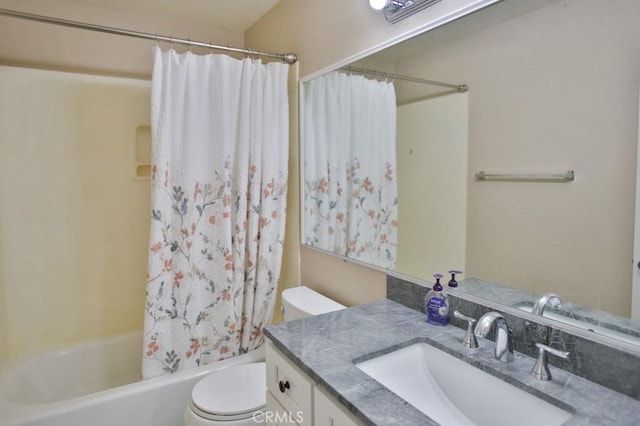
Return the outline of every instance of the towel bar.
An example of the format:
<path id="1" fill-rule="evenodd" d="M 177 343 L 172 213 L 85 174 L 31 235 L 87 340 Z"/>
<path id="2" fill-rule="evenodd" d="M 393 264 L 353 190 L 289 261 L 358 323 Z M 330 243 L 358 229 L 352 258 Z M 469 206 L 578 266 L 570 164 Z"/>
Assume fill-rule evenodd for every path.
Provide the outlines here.
<path id="1" fill-rule="evenodd" d="M 570 170 L 562 174 L 524 174 L 508 173 L 504 174 L 494 173 L 487 173 L 484 171 L 479 171 L 475 176 L 477 180 L 517 180 L 532 181 L 536 180 L 541 181 L 572 181 L 576 178 L 573 170 Z"/>

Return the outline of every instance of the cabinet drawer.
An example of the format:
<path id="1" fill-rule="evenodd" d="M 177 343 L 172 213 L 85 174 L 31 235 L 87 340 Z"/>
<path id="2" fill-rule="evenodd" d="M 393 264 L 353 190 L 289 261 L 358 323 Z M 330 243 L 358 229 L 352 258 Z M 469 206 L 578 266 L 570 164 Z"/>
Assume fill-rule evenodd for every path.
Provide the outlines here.
<path id="1" fill-rule="evenodd" d="M 342 407 L 321 389 L 317 386 L 314 391 L 314 426 L 356 426 L 362 424 L 355 416 Z"/>
<path id="2" fill-rule="evenodd" d="M 286 411 L 290 413 L 293 418 L 301 419 L 300 425 L 312 425 L 312 404 L 313 386 L 301 370 L 277 351 L 272 342 L 267 341 L 265 355 L 267 370 L 267 388 L 272 395 Z"/>

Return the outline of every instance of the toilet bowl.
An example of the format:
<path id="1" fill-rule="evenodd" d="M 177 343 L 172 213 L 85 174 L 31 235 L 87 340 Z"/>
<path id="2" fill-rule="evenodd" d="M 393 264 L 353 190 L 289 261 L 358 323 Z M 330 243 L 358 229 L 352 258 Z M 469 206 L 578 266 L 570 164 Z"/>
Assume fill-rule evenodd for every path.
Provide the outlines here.
<path id="1" fill-rule="evenodd" d="M 257 362 L 232 366 L 213 372 L 198 382 L 192 391 L 191 398 L 184 415 L 185 426 L 214 426 L 218 425 L 233 426 L 249 426 L 261 422 L 261 415 L 266 405 L 266 367 L 264 362 Z M 345 308 L 346 307 L 304 286 L 284 290 L 282 296 L 285 322 L 292 320 L 334 311 Z"/>
<path id="2" fill-rule="evenodd" d="M 258 415 L 265 406 L 265 400 L 264 391 L 266 386 L 265 369 L 265 362 L 260 362 L 232 366 L 213 372 L 198 382 L 192 391 L 190 403 L 185 413 L 185 424 L 189 426 L 214 425 L 222 424 L 235 426 L 254 425 L 253 417 Z"/>

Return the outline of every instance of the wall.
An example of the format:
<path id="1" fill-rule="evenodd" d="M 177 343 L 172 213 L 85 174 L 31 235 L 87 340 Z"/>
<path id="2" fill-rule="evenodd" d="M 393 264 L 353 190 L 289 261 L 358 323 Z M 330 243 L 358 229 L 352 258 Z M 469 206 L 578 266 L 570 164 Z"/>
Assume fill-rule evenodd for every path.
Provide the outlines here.
<path id="1" fill-rule="evenodd" d="M 391 40 L 404 37 L 450 20 L 457 13 L 478 7 L 483 1 L 453 0 L 441 2 L 424 11 L 394 25 L 388 24 L 381 13 L 373 11 L 365 0 L 345 2 L 338 0 L 314 1 L 282 0 L 245 34 L 246 46 L 269 51 L 294 52 L 298 55 L 300 63 L 300 75 L 304 77 L 320 71 L 361 53 L 376 51 Z M 301 282 L 348 306 L 386 298 L 386 274 L 311 249 L 300 247 Z M 299 180 L 299 162 L 291 161 L 290 176 Z M 300 204 L 299 194 L 295 194 L 295 200 L 291 196 L 289 206 Z M 288 218 L 299 223 L 299 212 L 295 218 L 289 213 Z"/>
<path id="2" fill-rule="evenodd" d="M 152 49 L 154 41 L 100 33 L 0 16 L 0 64 L 14 65 L 112 75 L 120 75 L 139 78 L 149 78 L 152 67 Z M 97 7 L 92 7 L 64 0 L 0 0 L 0 7 L 13 10 L 100 25 L 202 41 L 210 41 L 219 45 L 244 46 L 244 37 L 242 32 L 215 29 L 207 26 L 128 13 Z M 181 46 L 174 46 L 178 51 L 185 48 Z M 161 43 L 162 48 L 168 47 L 166 43 Z M 193 52 L 203 51 L 194 47 Z"/>
<path id="3" fill-rule="evenodd" d="M 569 285 L 561 291 L 568 300 L 628 316 L 631 271 L 637 126 L 637 94 L 640 54 L 638 28 L 633 21 L 638 15 L 638 2 L 627 0 L 603 3 L 596 0 L 545 2 L 552 5 L 460 42 L 454 52 L 435 49 L 429 54 L 431 78 L 447 81 L 463 81 L 471 83 L 470 139 L 474 140 L 469 152 L 469 226 L 483 224 L 469 231 L 468 266 L 472 274 L 506 284 L 523 279 L 523 272 L 530 276 L 525 284 L 537 292 L 557 289 L 560 282 Z M 273 50 L 294 51 L 300 56 L 302 77 L 314 74 L 361 52 L 375 50 L 381 43 L 418 28 L 429 18 L 421 13 L 392 27 L 367 7 L 366 2 L 300 2 L 284 0 L 246 34 L 247 45 Z M 385 295 L 383 274 L 301 247 L 302 281 L 345 302 L 362 303 Z M 499 107 L 499 99 L 511 93 L 522 93 L 523 99 L 542 89 L 525 78 L 513 79 L 512 69 L 522 67 L 532 75 L 543 75 L 554 90 L 581 100 L 582 108 L 568 110 L 548 99 L 542 100 L 530 111 Z M 575 168 L 578 179 L 570 184 L 531 185 L 494 183 L 481 185 L 471 178 L 479 170 L 554 171 Z M 411 75 L 428 60 L 424 58 L 396 64 L 395 71 Z M 470 80 L 468 70 L 477 68 L 485 72 L 483 82 Z M 594 39 L 580 39 L 586 28 L 601 29 Z M 558 44 L 552 54 L 540 56 L 539 47 Z M 531 34 L 523 44 L 515 44 L 512 34 Z M 507 249 L 514 242 L 523 248 L 516 260 L 514 252 Z M 495 102 L 478 103 L 482 90 Z M 527 244 L 527 240 L 543 243 L 544 251 Z M 541 127 L 548 131 L 548 137 L 533 137 Z M 456 60 L 440 67 L 439 57 Z M 585 296 L 596 293 L 597 303 L 589 302 Z M 569 73 L 557 68 L 569 65 L 576 71 Z M 485 66 L 496 58 L 500 66 L 492 68 Z M 593 55 L 602 66 L 593 70 Z M 597 243 L 601 250 L 589 250 Z M 607 122 L 598 128 L 589 125 Z M 584 265 L 598 265 L 588 269 Z"/>
<path id="4" fill-rule="evenodd" d="M 300 254 L 298 241 L 300 241 L 300 214 L 298 198 L 299 188 L 299 176 L 296 168 L 290 167 L 297 162 L 298 146 L 297 130 L 298 126 L 297 101 L 298 97 L 299 62 L 291 66 L 289 72 L 288 86 L 290 115 L 289 120 L 290 133 L 289 150 L 289 167 L 285 237 L 283 245 L 283 257 L 273 320 L 274 324 L 280 322 L 284 319 L 280 309 L 282 305 L 281 294 L 282 290 L 299 285 L 300 281 Z"/>
<path id="5" fill-rule="evenodd" d="M 136 39 L 32 22 L 8 17 L 0 17 L 0 64 L 107 75 L 150 79 L 154 41 Z M 223 30 L 190 23 L 133 14 L 97 7 L 91 7 L 63 0 L 33 0 L 26 2 L 19 0 L 0 0 L 0 7 L 30 13 L 101 25 L 209 42 L 220 45 L 244 47 L 244 36 L 242 32 Z M 297 242 L 299 238 L 297 203 L 298 180 L 294 170 L 290 178 L 289 197 L 295 197 L 289 204 L 284 255 L 280 283 L 281 289 L 300 283 L 299 248 Z M 291 143 L 291 161 L 295 164 L 297 156 L 297 84 L 299 72 L 297 64 L 291 67 L 289 76 Z M 0 309 L 0 361 L 7 346 L 5 340 L 6 329 L 3 325 L 5 309 Z M 276 322 L 281 320 L 279 292 L 274 318 Z M 0 280 L 0 306 L 2 306 L 4 291 L 4 280 Z M 192 48 L 193 52 L 203 54 L 210 53 L 207 49 Z M 174 46 L 179 51 L 185 50 L 184 46 Z M 167 43 L 161 43 L 160 47 L 167 48 Z"/>
<path id="6" fill-rule="evenodd" d="M 565 300 L 626 316 L 630 314 L 635 168 L 636 159 L 638 103 L 637 89 L 640 76 L 640 28 L 637 24 L 640 3 L 632 0 L 619 0 L 603 3 L 596 0 L 571 0 L 557 3 L 430 49 L 423 53 L 396 63 L 396 71 L 413 76 L 419 72 L 432 78 L 466 82 L 469 86 L 469 218 L 466 274 L 539 294 L 555 291 Z M 472 177 L 478 171 L 557 172 L 575 168 L 576 180 L 567 184 L 547 183 L 477 182 Z"/>
<path id="7" fill-rule="evenodd" d="M 129 279 L 145 281 L 147 243 L 140 234 L 148 234 L 148 224 L 140 224 L 128 229 L 136 243 L 124 236 L 116 225 L 124 213 L 135 214 L 134 210 L 145 210 L 143 219 L 148 216 L 148 208 L 140 205 L 148 202 L 148 193 L 132 195 L 143 183 L 130 180 L 128 134 L 114 137 L 125 146 L 98 139 L 109 135 L 112 130 L 97 123 L 99 134 L 89 137 L 86 120 L 71 122 L 74 128 L 74 146 L 54 146 L 44 137 L 35 145 L 16 145 L 20 151 L 13 154 L 26 156 L 23 162 L 5 165 L 8 158 L 4 138 L 1 147 L 2 173 L 12 171 L 11 181 L 3 180 L 3 184 L 18 182 L 8 189 L 20 200 L 20 204 L 2 202 L 0 284 L 0 363 L 6 353 L 13 354 L 77 340 L 141 328 L 145 286 Z M 152 41 L 86 31 L 4 17 L 0 17 L 0 64 L 37 68 L 149 79 L 152 67 Z M 244 35 L 240 32 L 222 30 L 189 23 L 126 13 L 59 0 L 0 0 L 0 8 L 4 8 L 102 25 L 213 42 L 221 45 L 244 46 Z M 91 77 L 63 77 L 48 89 L 49 98 L 36 97 L 37 102 L 32 111 L 42 113 L 23 124 L 21 132 L 34 133 L 46 116 L 71 119 L 65 112 L 51 103 L 66 81 Z M 138 122 L 149 120 L 149 91 L 133 112 L 113 104 L 100 114 L 110 115 L 128 112 Z M 2 100 L 16 87 L 14 83 L 34 75 L 26 68 L 8 80 L 3 76 Z M 122 186 L 106 189 L 100 180 L 103 165 Z M 14 250 L 5 246 L 9 238 L 29 253 L 17 259 L 10 257 Z M 50 245 L 35 238 L 38 231 L 57 234 L 57 244 Z M 85 86 L 89 93 L 109 91 L 109 84 L 98 83 Z M 52 192 L 49 183 L 69 185 L 68 192 Z M 98 240 L 99 252 L 86 249 L 91 239 Z M 23 217 L 36 222 L 38 227 L 18 225 Z M 75 221 L 75 232 L 64 232 L 61 227 Z M 80 103 L 66 112 L 87 113 Z M 72 251 L 74 256 L 86 256 L 75 266 L 70 258 Z M 148 81 L 130 81 L 132 87 L 147 86 Z M 85 196 L 92 193 L 96 195 L 96 199 L 74 198 L 72 194 Z M 0 119 L 14 110 L 5 104 Z M 57 195 L 68 204 L 52 204 Z M 62 280 L 62 272 L 73 276 L 73 280 Z M 32 281 L 14 281 L 23 274 Z M 78 315 L 68 315 L 66 308 L 72 309 Z M 134 199 L 120 203 L 124 196 Z M 27 163 L 35 157 L 39 163 Z M 91 103 L 84 97 L 85 107 Z M 24 246 L 32 241 L 33 247 Z"/>
<path id="8" fill-rule="evenodd" d="M 371 10 L 366 2 L 314 1 L 283 0 L 244 35 L 183 23 L 89 7 L 62 0 L 33 0 L 27 3 L 19 0 L 0 0 L 0 7 L 104 25 L 201 40 L 211 40 L 218 44 L 243 45 L 264 50 L 297 53 L 301 59 L 299 65 L 293 68 L 291 74 L 303 76 L 399 36 L 441 20 L 435 18 L 483 1 L 450 0 L 395 25 L 388 24 L 380 14 Z M 97 73 L 148 78 L 151 67 L 150 49 L 154 42 L 94 33 L 0 17 L 0 63 Z M 281 277 L 281 288 L 299 284 L 301 280 L 346 304 L 357 304 L 385 297 L 385 274 L 299 247 L 298 147 L 295 94 L 292 90 L 290 178 L 285 255 Z"/>
<path id="9" fill-rule="evenodd" d="M 5 360 L 8 351 L 7 342 L 6 313 L 7 306 L 4 293 L 5 293 L 3 284 L 4 280 L 2 278 L 4 275 L 4 260 L 2 244 L 0 244 L 0 367 Z M 0 242 L 2 239 L 2 235 L 0 230 Z M 1 228 L 1 222 L 0 225 Z"/>
<path id="10" fill-rule="evenodd" d="M 464 269 L 465 261 L 467 205 L 467 142 L 468 94 L 451 94 L 399 106 L 397 117 L 398 209 L 398 256 L 396 269 L 405 275 L 430 279 L 435 272 L 445 275 L 444 283 L 448 281 L 447 270 Z"/>

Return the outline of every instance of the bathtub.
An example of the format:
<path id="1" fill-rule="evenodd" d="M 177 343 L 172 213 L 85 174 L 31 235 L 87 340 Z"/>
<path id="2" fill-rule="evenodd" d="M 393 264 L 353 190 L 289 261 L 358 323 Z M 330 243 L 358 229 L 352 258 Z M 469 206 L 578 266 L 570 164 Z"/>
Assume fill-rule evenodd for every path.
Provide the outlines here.
<path id="1" fill-rule="evenodd" d="M 141 333 L 131 333 L 79 344 L 30 356 L 20 357 L 9 360 L 0 372 L 0 426 L 16 425 L 29 426 L 178 426 L 183 424 L 183 414 L 195 383 L 210 372 L 232 365 L 265 360 L 263 348 L 237 357 L 171 375 L 140 381 L 142 341 Z"/>

